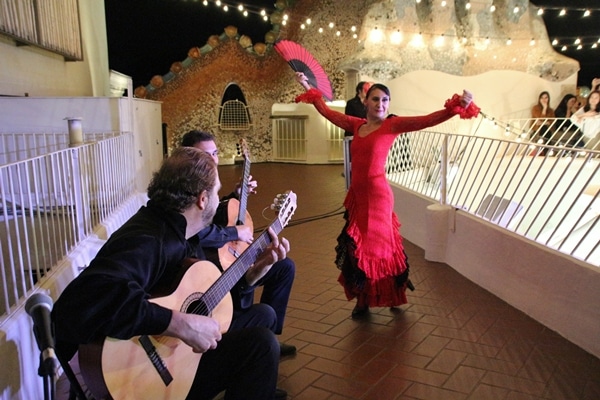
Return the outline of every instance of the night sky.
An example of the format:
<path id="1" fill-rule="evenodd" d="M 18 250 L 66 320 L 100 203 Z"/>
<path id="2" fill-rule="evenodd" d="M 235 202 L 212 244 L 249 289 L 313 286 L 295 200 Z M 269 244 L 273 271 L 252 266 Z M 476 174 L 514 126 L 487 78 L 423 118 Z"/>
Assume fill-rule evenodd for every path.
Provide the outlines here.
<path id="1" fill-rule="evenodd" d="M 114 70 L 132 77 L 134 87 L 148 84 L 153 75 L 165 75 L 174 61 L 184 61 L 190 48 L 203 46 L 210 35 L 221 34 L 226 26 L 231 25 L 238 27 L 238 32 L 251 37 L 253 42 L 264 42 L 264 36 L 271 28 L 270 23 L 262 20 L 260 16 L 252 13 L 247 17 L 242 17 L 237 9 L 231 9 L 226 13 L 212 4 L 204 6 L 201 0 L 105 0 L 109 54 L 109 67 Z M 558 17 L 558 10 L 547 10 L 543 17 L 551 40 L 556 37 L 571 37 L 596 35 L 596 39 L 600 37 L 600 0 L 531 0 L 534 5 L 556 7 L 565 6 L 572 10 L 579 7 L 595 7 L 591 17 L 582 18 L 582 12 L 570 12 L 564 17 Z M 589 87 L 593 77 L 600 77 L 600 42 L 598 48 L 577 50 L 572 45 L 564 54 L 579 61 L 581 66 L 577 84 Z M 245 4 L 262 7 L 270 12 L 274 10 L 274 0 L 245 0 Z"/>

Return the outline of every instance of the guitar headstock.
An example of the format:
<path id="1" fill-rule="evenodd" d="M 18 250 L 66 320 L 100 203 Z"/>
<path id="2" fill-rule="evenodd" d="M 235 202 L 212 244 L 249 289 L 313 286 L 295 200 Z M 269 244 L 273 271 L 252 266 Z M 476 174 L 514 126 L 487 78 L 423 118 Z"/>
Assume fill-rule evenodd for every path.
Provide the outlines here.
<path id="1" fill-rule="evenodd" d="M 282 194 L 278 194 L 270 208 L 277 211 L 277 218 L 281 224 L 281 228 L 282 227 L 286 226 L 293 215 L 297 207 L 297 202 L 296 204 L 297 197 L 295 193 L 289 190 Z"/>
<path id="2" fill-rule="evenodd" d="M 245 159 L 249 160 L 249 149 L 247 143 L 244 138 L 241 138 L 238 144 L 237 145 L 238 154 L 239 154 L 245 158 Z"/>

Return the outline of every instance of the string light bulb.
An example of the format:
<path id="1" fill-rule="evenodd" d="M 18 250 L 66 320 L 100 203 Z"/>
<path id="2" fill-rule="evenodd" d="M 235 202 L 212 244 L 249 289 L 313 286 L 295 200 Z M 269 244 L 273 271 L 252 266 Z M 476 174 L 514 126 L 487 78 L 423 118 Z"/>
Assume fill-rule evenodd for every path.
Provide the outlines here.
<path id="1" fill-rule="evenodd" d="M 395 30 L 391 35 L 390 40 L 392 44 L 397 45 L 401 43 L 402 41 L 402 32 L 401 34 L 400 30 Z"/>

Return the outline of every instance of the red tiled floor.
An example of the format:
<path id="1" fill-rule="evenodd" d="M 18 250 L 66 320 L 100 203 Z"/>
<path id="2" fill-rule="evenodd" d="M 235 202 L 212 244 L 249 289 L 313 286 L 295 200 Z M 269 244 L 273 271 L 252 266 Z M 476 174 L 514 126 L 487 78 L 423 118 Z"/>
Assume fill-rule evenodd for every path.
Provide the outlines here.
<path id="1" fill-rule="evenodd" d="M 248 209 L 253 217 L 255 227 L 267 225 L 268 220 L 262 220 L 262 211 L 277 193 L 290 189 L 298 194 L 298 209 L 291 223 L 281 234 L 290 240 L 292 250 L 289 255 L 297 263 L 297 273 L 281 340 L 298 346 L 298 355 L 281 361 L 279 386 L 287 390 L 291 399 L 360 400 L 441 399 L 511 399 L 598 399 L 600 391 L 600 361 L 463 277 L 447 265 L 425 261 L 423 250 L 406 241 L 405 246 L 411 265 L 411 276 L 417 291 L 408 293 L 409 304 L 393 310 L 385 308 L 374 309 L 366 321 L 354 321 L 349 316 L 354 304 L 347 301 L 337 280 L 338 272 L 333 263 L 336 238 L 343 225 L 340 206 L 346 193 L 341 165 L 254 164 L 252 174 L 259 181 L 259 193 L 249 198 Z M 239 178 L 241 168 L 237 166 L 221 166 L 221 178 L 226 188 Z"/>
<path id="2" fill-rule="evenodd" d="M 287 391 L 291 400 L 407 400 L 411 399 L 442 400 L 464 399 L 473 400 L 600 400 L 600 360 L 584 351 L 466 279 L 445 264 L 429 262 L 424 259 L 424 251 L 405 240 L 405 245 L 411 266 L 411 278 L 417 290 L 408 293 L 409 304 L 395 309 L 375 308 L 366 320 L 356 321 L 349 317 L 354 304 L 347 301 L 337 280 L 338 272 L 333 263 L 336 238 L 343 225 L 341 204 L 346 193 L 341 165 L 253 164 L 252 174 L 259 182 L 258 194 L 251 196 L 247 204 L 256 228 L 268 225 L 272 212 L 267 208 L 276 194 L 291 189 L 298 194 L 298 209 L 290 224 L 281 234 L 290 240 L 292 250 L 289 255 L 296 262 L 297 271 L 281 341 L 296 345 L 299 353 L 281 360 L 279 371 L 279 386 Z M 241 166 L 220 166 L 223 193 L 240 178 Z"/>

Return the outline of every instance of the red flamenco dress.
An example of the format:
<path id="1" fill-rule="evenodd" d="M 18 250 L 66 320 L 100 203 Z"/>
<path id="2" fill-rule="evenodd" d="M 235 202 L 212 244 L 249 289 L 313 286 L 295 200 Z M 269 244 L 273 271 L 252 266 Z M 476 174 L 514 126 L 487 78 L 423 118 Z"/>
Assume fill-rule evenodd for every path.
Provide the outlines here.
<path id="1" fill-rule="evenodd" d="M 479 114 L 479 108 L 472 103 L 465 107 L 460 106 L 460 96 L 455 95 L 445 103 L 445 109 L 423 116 L 409 117 L 389 116 L 378 129 L 363 137 L 358 134 L 359 127 L 366 123 L 366 119 L 346 115 L 328 108 L 318 90 L 311 89 L 296 98 L 296 102 L 312 103 L 323 116 L 340 128 L 355 133 L 350 148 L 352 163 L 351 184 L 344 202 L 346 224 L 339 237 L 336 249 L 336 263 L 341 272 L 338 280 L 344 288 L 348 301 L 357 298 L 360 305 L 374 307 L 389 307 L 407 304 L 406 291 L 409 269 L 399 229 L 401 224 L 393 210 L 394 198 L 385 174 L 385 164 L 388 153 L 396 137 L 402 133 L 416 131 L 439 124 L 458 114 L 463 118 L 471 118 Z"/>

